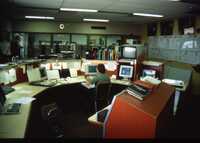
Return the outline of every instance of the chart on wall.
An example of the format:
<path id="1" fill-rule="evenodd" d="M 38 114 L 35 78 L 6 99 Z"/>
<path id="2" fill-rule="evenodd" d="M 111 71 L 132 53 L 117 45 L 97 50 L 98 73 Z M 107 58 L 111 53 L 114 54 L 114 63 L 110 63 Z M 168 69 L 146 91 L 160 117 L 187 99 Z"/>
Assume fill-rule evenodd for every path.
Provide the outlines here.
<path id="1" fill-rule="evenodd" d="M 149 58 L 158 58 L 168 60 L 175 61 L 192 64 L 200 64 L 200 36 L 188 35 L 178 35 L 174 36 L 160 36 L 159 37 L 153 36 L 149 37 L 148 54 Z"/>

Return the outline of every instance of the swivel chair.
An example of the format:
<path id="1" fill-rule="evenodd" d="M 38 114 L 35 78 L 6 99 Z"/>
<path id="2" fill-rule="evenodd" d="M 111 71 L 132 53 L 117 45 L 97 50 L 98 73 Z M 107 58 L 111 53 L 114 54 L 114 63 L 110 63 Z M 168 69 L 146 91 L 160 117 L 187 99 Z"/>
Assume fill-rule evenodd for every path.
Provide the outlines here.
<path id="1" fill-rule="evenodd" d="M 56 104 L 57 103 L 51 103 L 53 104 L 44 105 L 42 106 L 41 111 L 42 119 L 46 122 L 48 127 L 50 131 L 53 136 L 53 137 L 60 138 L 64 137 L 64 126 L 61 124 L 65 121 L 63 121 L 63 116 L 61 111 Z"/>
<path id="2" fill-rule="evenodd" d="M 96 88 L 95 103 L 95 112 L 96 112 L 102 109 L 110 104 L 110 97 L 111 83 L 108 81 L 99 81 L 98 83 L 97 81 Z"/>

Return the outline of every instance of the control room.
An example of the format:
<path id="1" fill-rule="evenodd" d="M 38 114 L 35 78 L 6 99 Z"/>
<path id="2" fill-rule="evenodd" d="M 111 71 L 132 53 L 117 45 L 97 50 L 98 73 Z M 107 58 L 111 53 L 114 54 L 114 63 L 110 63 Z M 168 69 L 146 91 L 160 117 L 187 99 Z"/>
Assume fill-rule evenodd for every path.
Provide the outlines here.
<path id="1" fill-rule="evenodd" d="M 103 0 L 99 1 L 87 0 L 41 0 L 37 1 L 17 0 L 0 0 L 0 7 L 0 124 L 0 139 L 53 138 L 59 139 L 80 138 L 113 139 L 155 139 L 199 138 L 200 118 L 198 114 L 200 109 L 200 20 L 200 0 Z"/>

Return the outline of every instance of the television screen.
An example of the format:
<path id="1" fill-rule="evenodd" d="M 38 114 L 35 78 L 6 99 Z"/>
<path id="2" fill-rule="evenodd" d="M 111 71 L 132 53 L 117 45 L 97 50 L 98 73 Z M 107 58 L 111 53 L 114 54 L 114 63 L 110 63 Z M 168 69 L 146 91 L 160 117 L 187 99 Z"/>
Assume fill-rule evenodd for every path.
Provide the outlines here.
<path id="1" fill-rule="evenodd" d="M 156 71 L 154 70 L 148 69 L 144 69 L 143 72 L 143 76 L 142 74 L 143 77 L 148 76 L 150 76 L 156 78 Z"/>
<path id="2" fill-rule="evenodd" d="M 133 67 L 132 66 L 122 65 L 120 67 L 119 76 L 125 78 L 132 78 L 133 72 Z"/>
<path id="3" fill-rule="evenodd" d="M 136 48 L 134 47 L 123 47 L 122 56 L 124 58 L 132 59 L 136 58 Z"/>

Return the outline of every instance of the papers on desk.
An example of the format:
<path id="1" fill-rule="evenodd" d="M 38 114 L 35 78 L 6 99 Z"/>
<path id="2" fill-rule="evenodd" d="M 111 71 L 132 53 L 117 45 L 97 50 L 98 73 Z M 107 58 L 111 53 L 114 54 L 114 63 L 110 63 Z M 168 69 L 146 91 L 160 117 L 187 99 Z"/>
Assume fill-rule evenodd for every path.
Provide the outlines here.
<path id="1" fill-rule="evenodd" d="M 161 80 L 159 80 L 150 76 L 145 76 L 143 79 L 141 76 L 140 80 L 148 82 L 155 85 L 159 85 L 161 82 Z"/>
<path id="2" fill-rule="evenodd" d="M 31 103 L 34 99 L 35 101 L 35 98 L 29 97 L 21 97 L 14 102 L 16 103 L 24 104 L 28 104 Z"/>
<path id="3" fill-rule="evenodd" d="M 89 89 L 94 88 L 95 88 L 95 84 L 89 84 L 85 82 L 82 82 L 81 85 Z"/>
<path id="4" fill-rule="evenodd" d="M 168 79 L 163 79 L 162 81 L 170 85 L 178 87 L 183 87 L 184 85 L 184 81 L 180 80 Z"/>

